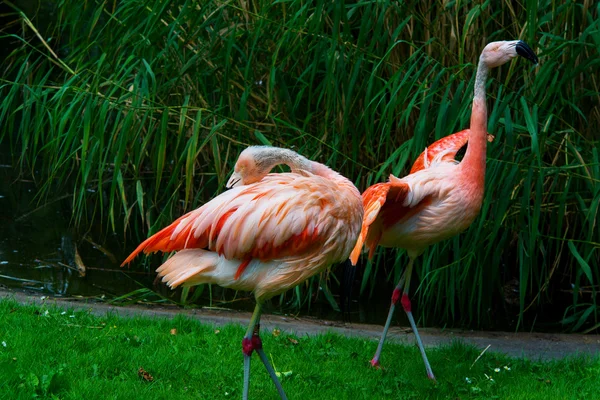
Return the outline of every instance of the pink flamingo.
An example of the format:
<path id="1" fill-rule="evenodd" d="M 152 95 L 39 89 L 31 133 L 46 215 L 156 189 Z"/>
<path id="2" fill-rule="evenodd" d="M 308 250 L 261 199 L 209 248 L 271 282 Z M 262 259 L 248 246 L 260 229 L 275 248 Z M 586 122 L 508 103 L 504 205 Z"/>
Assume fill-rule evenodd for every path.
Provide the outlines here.
<path id="1" fill-rule="evenodd" d="M 199 208 L 186 214 L 143 242 L 122 264 L 128 264 L 140 253 L 179 251 L 157 269 L 158 273 L 171 288 L 209 283 L 217 284 L 224 287 L 253 292 L 256 300 L 256 306 L 242 343 L 244 358 L 244 376 L 243 399 L 248 398 L 251 353 L 255 350 L 269 373 L 282 399 L 286 399 L 283 389 L 263 350 L 259 332 L 261 308 L 264 301 L 297 285 L 333 264 L 347 259 L 359 235 L 363 212 L 360 193 L 349 180 L 324 165 L 310 160 L 290 150 L 272 147 L 255 146 L 245 149 L 239 156 L 233 173 L 226 186 L 233 188 L 221 194 Z M 274 166 L 286 163 L 291 169 L 290 173 L 269 173 Z"/>
<path id="2" fill-rule="evenodd" d="M 409 259 L 408 265 L 393 292 L 389 314 L 377 350 L 371 362 L 372 366 L 379 366 L 379 359 L 396 304 L 400 300 L 409 320 L 425 365 L 428 377 L 435 380 L 411 311 L 411 303 L 408 295 L 414 260 L 430 245 L 451 237 L 466 229 L 479 213 L 483 199 L 486 151 L 487 128 L 486 83 L 489 69 L 502 65 L 519 55 L 537 64 L 538 59 L 529 46 L 521 40 L 492 42 L 486 46 L 480 56 L 475 83 L 470 128 L 437 141 L 425 150 L 419 157 L 412 168 L 410 174 L 401 179 L 391 175 L 388 182 L 372 185 L 363 194 L 364 218 L 360 236 L 351 255 L 351 261 L 355 266 L 364 244 L 369 248 L 369 258 L 378 245 L 385 247 L 398 247 L 406 249 Z M 459 164 L 454 159 L 455 154 L 468 140 L 468 146 L 464 158 Z"/>

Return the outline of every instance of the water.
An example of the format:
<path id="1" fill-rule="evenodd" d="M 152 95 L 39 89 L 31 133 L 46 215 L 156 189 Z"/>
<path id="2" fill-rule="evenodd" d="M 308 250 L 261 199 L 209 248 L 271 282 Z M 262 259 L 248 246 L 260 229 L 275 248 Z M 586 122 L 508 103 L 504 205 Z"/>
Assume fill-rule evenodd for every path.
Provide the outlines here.
<path id="1" fill-rule="evenodd" d="M 31 180 L 16 177 L 15 171 L 11 165 L 5 162 L 0 165 L 0 219 L 2 226 L 0 237 L 0 284 L 12 288 L 26 289 L 59 296 L 81 296 L 90 297 L 106 295 L 113 296 L 128 293 L 141 287 L 138 281 L 144 284 L 152 284 L 152 278 L 148 272 L 125 271 L 119 267 L 118 258 L 112 252 L 119 254 L 116 235 L 99 235 L 92 230 L 84 235 L 79 235 L 70 228 L 69 223 L 71 215 L 70 205 L 71 197 L 62 193 L 54 193 L 55 197 L 39 202 L 35 199 L 36 187 Z M 76 247 L 86 268 L 83 278 L 71 263 Z M 102 251 L 92 243 L 102 243 Z"/>

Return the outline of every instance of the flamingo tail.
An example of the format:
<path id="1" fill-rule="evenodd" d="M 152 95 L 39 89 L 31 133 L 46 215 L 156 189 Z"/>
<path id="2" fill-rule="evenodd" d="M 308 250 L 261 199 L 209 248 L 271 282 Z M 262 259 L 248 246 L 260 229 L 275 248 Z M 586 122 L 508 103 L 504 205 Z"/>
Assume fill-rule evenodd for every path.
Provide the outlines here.
<path id="1" fill-rule="evenodd" d="M 368 231 L 368 226 L 367 226 L 363 224 L 360 235 L 359 236 L 354 248 L 351 253 L 350 256 L 351 265 L 356 266 L 357 263 L 361 253 L 362 253 L 363 247 Z"/>
<path id="2" fill-rule="evenodd" d="M 360 234 L 353 250 L 351 253 L 350 258 L 351 264 L 355 266 L 365 244 L 365 242 L 369 248 L 369 258 L 371 258 L 379 240 L 379 238 L 373 241 L 369 237 L 369 242 L 367 243 L 367 239 L 371 226 L 376 220 L 382 206 L 385 204 L 387 195 L 392 185 L 389 183 L 379 183 L 368 188 L 362 195 L 363 201 L 364 215 Z"/>
<path id="3" fill-rule="evenodd" d="M 186 214 L 144 241 L 124 260 L 121 266 L 127 265 L 142 252 L 146 254 L 160 251 L 166 253 L 192 247 L 205 247 L 206 238 L 204 234 L 197 238 L 193 235 L 192 230 L 193 224 L 187 222 L 180 231 L 175 236 L 174 234 L 180 223 L 185 218 L 190 214 Z"/>
<path id="4" fill-rule="evenodd" d="M 163 278 L 161 280 L 174 289 L 179 285 L 190 286 L 198 285 L 204 283 L 211 283 L 215 282 L 215 278 L 214 274 L 219 265 L 220 257 L 217 253 L 200 249 L 186 249 L 178 252 L 169 259 L 157 269 L 158 276 Z"/>

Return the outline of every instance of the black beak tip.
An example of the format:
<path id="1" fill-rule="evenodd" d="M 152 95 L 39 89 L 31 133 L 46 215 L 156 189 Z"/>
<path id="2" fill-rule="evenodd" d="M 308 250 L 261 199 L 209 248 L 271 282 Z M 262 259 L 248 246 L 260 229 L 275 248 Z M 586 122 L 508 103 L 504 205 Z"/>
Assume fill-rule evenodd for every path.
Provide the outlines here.
<path id="1" fill-rule="evenodd" d="M 531 48 L 524 42 L 523 41 L 519 41 L 516 45 L 516 51 L 518 55 L 523 57 L 528 60 L 537 65 L 539 61 L 538 58 Z"/>
<path id="2" fill-rule="evenodd" d="M 233 189 L 231 188 L 235 187 L 240 180 L 241 179 L 239 179 L 235 180 L 235 181 L 230 184 L 232 185 L 226 185 L 226 190 Z"/>

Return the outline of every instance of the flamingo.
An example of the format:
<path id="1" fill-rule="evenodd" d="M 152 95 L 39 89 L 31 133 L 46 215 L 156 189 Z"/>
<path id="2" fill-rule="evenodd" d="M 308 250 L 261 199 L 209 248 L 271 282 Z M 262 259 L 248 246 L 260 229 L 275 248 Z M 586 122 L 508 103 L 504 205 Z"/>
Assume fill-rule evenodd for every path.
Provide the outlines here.
<path id="1" fill-rule="evenodd" d="M 363 211 L 360 193 L 351 181 L 324 165 L 306 158 L 288 149 L 264 146 L 250 146 L 241 153 L 235 165 L 233 173 L 226 186 L 231 189 L 219 195 L 201 207 L 184 215 L 139 245 L 122 265 L 128 264 L 141 252 L 177 252 L 157 269 L 158 275 L 172 288 L 210 283 L 237 290 L 252 291 L 256 300 L 256 305 L 242 343 L 244 359 L 244 376 L 243 399 L 248 399 L 251 354 L 256 351 L 274 383 L 282 399 L 287 399 L 284 391 L 262 348 L 259 327 L 262 305 L 265 301 L 297 285 L 335 263 L 347 260 L 360 232 Z M 291 168 L 291 173 L 270 173 L 273 167 L 285 163 Z"/>
<path id="2" fill-rule="evenodd" d="M 371 362 L 372 366 L 379 367 L 379 359 L 397 302 L 400 300 L 415 336 L 429 379 L 436 381 L 428 360 L 411 311 L 411 303 L 408 295 L 414 261 L 428 246 L 451 237 L 466 229 L 479 213 L 483 200 L 486 153 L 486 140 L 492 139 L 487 132 L 486 82 L 489 70 L 504 64 L 520 55 L 537 65 L 538 59 L 529 46 L 521 40 L 492 42 L 486 46 L 480 56 L 476 74 L 470 128 L 441 139 L 430 146 L 419 156 L 408 175 L 401 179 L 391 175 L 387 183 L 378 183 L 368 188 L 363 194 L 364 217 L 360 235 L 350 258 L 352 264 L 356 265 L 363 246 L 369 247 L 369 259 L 378 245 L 385 247 L 398 247 L 406 249 L 410 261 L 393 292 L 389 313 L 375 354 Z M 464 157 L 459 164 L 454 158 L 457 152 L 468 140 L 468 146 Z"/>

